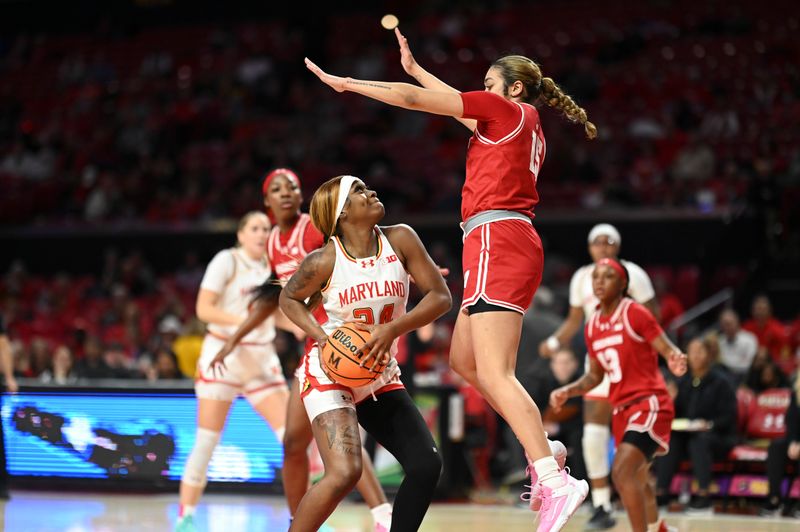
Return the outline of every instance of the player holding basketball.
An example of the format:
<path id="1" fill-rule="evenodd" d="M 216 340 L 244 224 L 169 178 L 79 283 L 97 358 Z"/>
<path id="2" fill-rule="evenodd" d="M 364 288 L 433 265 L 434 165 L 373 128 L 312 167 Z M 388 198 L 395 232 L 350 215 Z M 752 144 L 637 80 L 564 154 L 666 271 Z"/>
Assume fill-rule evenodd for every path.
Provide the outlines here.
<path id="1" fill-rule="evenodd" d="M 239 223 L 237 234 L 239 246 L 219 252 L 208 265 L 202 281 L 196 304 L 197 317 L 209 325 L 198 364 L 195 391 L 198 398 L 198 427 L 193 448 L 187 460 L 180 487 L 180 509 L 176 531 L 195 531 L 193 516 L 207 481 L 207 469 L 220 438 L 232 402 L 242 392 L 253 407 L 268 423 L 279 441 L 283 439 L 288 398 L 289 394 L 278 357 L 273 346 L 275 334 L 274 320 L 270 318 L 249 333 L 226 360 L 221 372 L 208 370 L 214 358 L 229 336 L 244 319 L 252 291 L 270 277 L 271 271 L 264 252 L 269 229 L 268 218 L 262 213 L 253 211 L 245 215 Z M 285 471 L 286 476 L 296 475 L 293 471 Z"/>
<path id="2" fill-rule="evenodd" d="M 274 223 L 267 242 L 267 256 L 280 284 L 285 284 L 310 252 L 323 246 L 325 238 L 314 226 L 309 215 L 299 211 L 303 200 L 299 176 L 288 168 L 278 168 L 267 174 L 262 185 L 264 204 L 268 214 Z M 310 424 L 296 382 L 291 382 L 284 439 L 284 469 L 293 473 L 283 475 L 283 484 L 292 520 L 303 496 L 308 489 L 309 465 L 307 450 L 313 438 Z M 376 477 L 369 455 L 362 449 L 363 474 L 356 486 L 370 508 L 376 532 L 389 531 L 391 524 L 391 507 Z M 222 361 L 234 350 L 240 338 L 265 320 L 269 316 L 267 307 L 253 307 L 247 318 L 218 353 L 216 359 Z M 280 313 L 276 317 L 276 326 L 295 332 L 297 328 Z M 323 307 L 316 307 L 313 314 L 320 324 L 327 320 Z M 306 351 L 314 344 L 310 338 L 306 345 Z M 296 375 L 303 370 L 299 366 Z"/>
<path id="3" fill-rule="evenodd" d="M 279 305 L 285 314 L 317 343 L 304 357 L 300 374 L 301 394 L 325 467 L 324 477 L 305 494 L 297 510 L 290 531 L 316 531 L 360 478 L 362 466 L 359 423 L 398 460 L 406 474 L 394 502 L 391 531 L 416 531 L 430 504 L 441 469 L 441 460 L 432 437 L 421 415 L 401 383 L 394 356 L 398 337 L 436 319 L 451 307 L 451 297 L 443 278 L 414 231 L 406 225 L 379 228 L 376 224 L 384 217 L 385 209 L 374 191 L 369 190 L 361 180 L 352 176 L 340 176 L 327 181 L 315 193 L 311 201 L 311 217 L 316 228 L 330 238 L 324 247 L 308 255 L 282 292 Z M 359 322 L 373 334 L 365 348 L 364 365 L 388 364 L 379 380 L 370 385 L 351 388 L 334 383 L 322 371 L 319 351 L 332 331 L 346 322 Z M 406 314 L 409 274 L 413 276 L 423 297 L 413 310 Z M 321 327 L 304 302 L 318 295 L 328 319 Z M 386 291 L 387 284 L 395 288 Z"/>
<path id="4" fill-rule="evenodd" d="M 627 511 L 632 529 L 637 532 L 667 531 L 665 523 L 659 520 L 655 494 L 649 478 L 649 471 L 653 458 L 667 453 L 674 414 L 673 404 L 658 366 L 657 352 L 666 359 L 670 370 L 679 377 L 687 371 L 687 357 L 668 339 L 650 311 L 627 296 L 629 276 L 625 267 L 614 259 L 606 258 L 597 262 L 592 273 L 592 287 L 600 305 L 585 325 L 585 334 L 590 360 L 590 370 L 575 382 L 553 391 L 549 402 L 557 411 L 569 398 L 586 394 L 601 382 L 604 374 L 608 375 L 610 383 L 609 398 L 613 406 L 612 426 L 615 439 L 618 444 L 612 468 L 612 478 Z"/>
<path id="5" fill-rule="evenodd" d="M 483 80 L 485 91 L 461 93 L 429 74 L 415 62 L 404 37 L 396 30 L 403 68 L 423 86 L 346 78 L 330 75 L 306 58 L 306 66 L 324 82 L 336 90 L 355 92 L 394 106 L 454 117 L 474 133 L 468 145 L 465 182 L 462 192 L 464 243 L 462 261 L 465 289 L 451 344 L 450 361 L 453 369 L 479 390 L 498 413 L 504 417 L 525 449 L 537 478 L 532 482 L 531 507 L 541 504 L 539 530 L 560 530 L 579 506 L 588 492 L 588 483 L 573 478 L 558 467 L 545 435 L 539 410 L 514 375 L 523 314 L 530 304 L 542 277 L 543 253 L 540 239 L 532 224 L 533 210 L 538 201 L 536 180 L 545 156 L 545 140 L 537 110 L 532 104 L 538 100 L 563 112 L 567 118 L 583 125 L 589 138 L 596 137 L 596 128 L 587 118 L 587 114 L 549 78 L 544 76 L 536 63 L 523 56 L 504 56 L 491 65 Z"/>
<path id="6" fill-rule="evenodd" d="M 584 430 L 582 442 L 583 454 L 591 484 L 591 494 L 594 511 L 587 525 L 586 529 L 602 529 L 613 528 L 616 523 L 612 513 L 608 455 L 610 435 L 611 405 L 608 400 L 610 378 L 606 375 L 599 386 L 584 395 Z M 539 346 L 540 355 L 550 358 L 563 345 L 568 345 L 585 321 L 593 314 L 598 303 L 592 287 L 592 274 L 598 261 L 607 258 L 617 259 L 621 244 L 621 234 L 612 224 L 603 223 L 593 226 L 588 235 L 588 250 L 593 262 L 580 268 L 574 273 L 570 282 L 569 297 L 570 307 L 569 314 L 557 331 Z M 620 261 L 630 275 L 628 294 L 635 301 L 643 305 L 656 315 L 657 305 L 653 285 L 646 272 L 639 266 L 629 261 Z M 590 368 L 587 356 L 586 371 Z"/>

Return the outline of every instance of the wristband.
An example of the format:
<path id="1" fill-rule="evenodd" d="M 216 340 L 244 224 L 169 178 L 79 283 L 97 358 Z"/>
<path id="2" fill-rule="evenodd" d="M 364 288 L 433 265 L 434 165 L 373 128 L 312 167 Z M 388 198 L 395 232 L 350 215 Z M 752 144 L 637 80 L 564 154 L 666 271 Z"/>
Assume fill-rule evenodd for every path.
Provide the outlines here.
<path id="1" fill-rule="evenodd" d="M 560 342 L 556 336 L 549 336 L 546 341 L 545 344 L 551 351 L 555 351 L 559 349 L 561 347 L 561 343 Z"/>

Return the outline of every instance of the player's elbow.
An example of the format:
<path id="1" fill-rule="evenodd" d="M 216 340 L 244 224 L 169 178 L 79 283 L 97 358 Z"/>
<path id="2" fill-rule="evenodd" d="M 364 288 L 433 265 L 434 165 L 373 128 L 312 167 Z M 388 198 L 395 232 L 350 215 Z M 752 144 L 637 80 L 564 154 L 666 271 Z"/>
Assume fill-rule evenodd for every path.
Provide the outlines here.
<path id="1" fill-rule="evenodd" d="M 437 309 L 439 312 L 439 316 L 444 314 L 451 310 L 452 306 L 452 297 L 449 290 L 445 289 L 445 290 L 437 292 Z"/>
<path id="2" fill-rule="evenodd" d="M 414 86 L 410 86 L 405 90 L 403 91 L 402 96 L 404 106 L 409 109 L 419 109 L 419 92 Z"/>

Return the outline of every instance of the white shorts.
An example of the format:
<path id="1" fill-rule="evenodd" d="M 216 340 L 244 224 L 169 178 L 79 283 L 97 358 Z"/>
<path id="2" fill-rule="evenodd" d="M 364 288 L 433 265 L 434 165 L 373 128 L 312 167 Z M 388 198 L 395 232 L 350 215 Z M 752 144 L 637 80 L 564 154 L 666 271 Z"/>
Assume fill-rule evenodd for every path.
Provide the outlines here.
<path id="1" fill-rule="evenodd" d="M 271 343 L 260 345 L 239 345 L 225 360 L 226 369 L 219 368 L 214 376 L 209 369 L 209 365 L 224 344 L 223 340 L 207 333 L 204 339 L 195 382 L 195 390 L 197 397 L 232 402 L 239 394 L 243 394 L 251 404 L 255 405 L 274 392 L 288 389 L 279 359 Z"/>
<path id="2" fill-rule="evenodd" d="M 322 370 L 319 359 L 317 345 L 315 344 L 303 358 L 295 374 L 299 384 L 302 398 L 309 420 L 312 421 L 320 414 L 340 408 L 349 408 L 355 410 L 355 405 L 372 396 L 376 396 L 385 392 L 405 388 L 400 379 L 401 372 L 395 359 L 391 360 L 379 378 L 369 385 L 352 388 L 338 384 L 330 380 Z"/>
<path id="3" fill-rule="evenodd" d="M 610 389 L 610 380 L 608 374 L 604 372 L 604 374 L 602 382 L 594 388 L 587 392 L 584 397 L 590 400 L 608 400 Z M 585 360 L 585 372 L 589 372 L 590 368 L 589 356 L 587 353 Z"/>

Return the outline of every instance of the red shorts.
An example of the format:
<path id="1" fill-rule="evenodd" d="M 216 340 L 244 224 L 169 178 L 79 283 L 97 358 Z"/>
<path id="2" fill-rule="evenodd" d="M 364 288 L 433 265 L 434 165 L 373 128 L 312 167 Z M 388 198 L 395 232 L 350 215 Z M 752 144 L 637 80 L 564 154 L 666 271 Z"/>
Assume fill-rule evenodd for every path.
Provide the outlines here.
<path id="1" fill-rule="evenodd" d="M 651 394 L 634 400 L 621 406 L 616 406 L 613 411 L 612 422 L 612 430 L 617 446 L 623 441 L 624 434 L 630 431 L 648 434 L 652 440 L 658 444 L 660 448 L 655 452 L 657 457 L 668 453 L 672 421 L 674 417 L 674 411 L 673 402 L 667 394 Z"/>
<path id="2" fill-rule="evenodd" d="M 541 281 L 543 266 L 543 253 L 542 244 L 538 234 L 529 222 L 517 219 L 507 219 L 483 224 L 475 228 L 465 237 L 462 258 L 464 293 L 461 307 L 462 311 L 482 299 L 487 303 L 523 313 L 527 310 Z"/>

